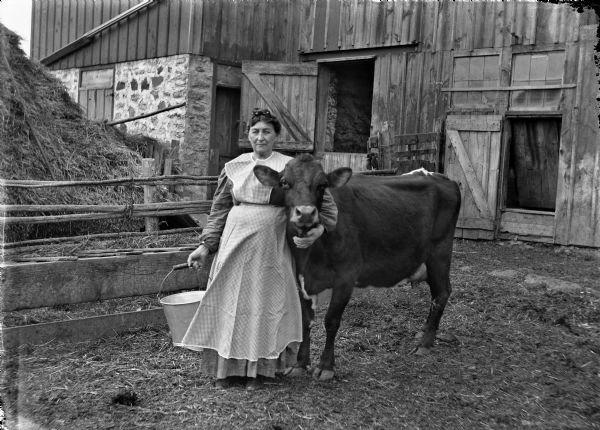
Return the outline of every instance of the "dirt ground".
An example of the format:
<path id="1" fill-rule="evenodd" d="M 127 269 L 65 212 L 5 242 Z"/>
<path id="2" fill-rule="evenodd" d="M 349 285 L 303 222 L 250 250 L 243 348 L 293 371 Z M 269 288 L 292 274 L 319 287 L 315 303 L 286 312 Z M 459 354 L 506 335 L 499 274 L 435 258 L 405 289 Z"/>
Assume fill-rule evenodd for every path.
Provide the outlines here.
<path id="1" fill-rule="evenodd" d="M 441 331 L 455 335 L 457 342 L 438 342 L 430 355 L 422 357 L 409 354 L 416 343 L 414 335 L 423 323 L 428 310 L 429 294 L 425 282 L 415 288 L 404 286 L 391 289 L 366 289 L 355 295 L 346 310 L 338 336 L 336 376 L 332 382 L 322 383 L 307 377 L 278 379 L 255 392 L 248 392 L 240 385 L 224 391 L 214 388 L 212 380 L 200 374 L 198 354 L 171 346 L 167 331 L 140 330 L 104 340 L 75 344 L 49 344 L 6 352 L 4 404 L 8 428 L 73 429 L 193 429 L 459 429 L 600 429 L 600 252 L 595 250 L 528 244 L 521 242 L 481 242 L 456 240 L 452 271 L 453 292 L 441 323 Z M 319 306 L 313 338 L 312 361 L 316 362 L 325 339 L 322 324 L 325 304 Z"/>

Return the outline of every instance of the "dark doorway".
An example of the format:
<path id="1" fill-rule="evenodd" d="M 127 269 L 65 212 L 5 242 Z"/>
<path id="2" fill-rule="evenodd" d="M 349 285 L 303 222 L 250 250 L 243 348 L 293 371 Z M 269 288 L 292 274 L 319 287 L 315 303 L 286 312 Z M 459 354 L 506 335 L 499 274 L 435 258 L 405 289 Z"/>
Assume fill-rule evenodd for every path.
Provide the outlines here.
<path id="1" fill-rule="evenodd" d="M 330 75 L 328 94 L 327 119 L 327 129 L 325 145 L 325 151 L 353 153 L 367 153 L 367 144 L 371 130 L 371 120 L 374 76 L 374 61 L 344 61 L 328 63 L 326 67 Z"/>
<path id="2" fill-rule="evenodd" d="M 240 153 L 238 144 L 239 132 L 240 102 L 241 92 L 239 88 L 235 88 L 216 86 L 215 116 L 214 148 L 218 148 L 218 170 L 212 174 L 218 174 L 223 168 L 225 163 L 237 157 Z"/>
<path id="3" fill-rule="evenodd" d="M 510 135 L 508 169 L 507 196 L 506 207 L 534 210 L 549 211 L 554 211 L 557 191 L 558 164 L 561 124 L 561 118 L 516 118 L 510 120 Z"/>

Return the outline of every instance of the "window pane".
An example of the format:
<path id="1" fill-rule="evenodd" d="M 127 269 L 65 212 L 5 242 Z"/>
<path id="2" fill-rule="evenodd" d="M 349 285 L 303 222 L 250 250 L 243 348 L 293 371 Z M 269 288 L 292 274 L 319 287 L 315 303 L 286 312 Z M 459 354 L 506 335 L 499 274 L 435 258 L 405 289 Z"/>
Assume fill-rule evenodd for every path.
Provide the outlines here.
<path id="1" fill-rule="evenodd" d="M 562 82 L 564 67 L 564 52 L 554 52 L 549 54 L 548 63 L 547 79 L 549 80 L 554 79 L 558 79 Z"/>
<path id="2" fill-rule="evenodd" d="M 486 92 L 482 92 L 482 102 L 485 104 L 493 104 L 496 102 L 498 93 L 495 91 L 484 91 Z"/>
<path id="3" fill-rule="evenodd" d="M 468 81 L 469 57 L 462 58 L 455 58 L 454 76 L 454 80 L 455 84 L 461 81 Z"/>
<path id="4" fill-rule="evenodd" d="M 548 64 L 548 58 L 545 54 L 543 55 L 533 55 L 531 58 L 531 64 L 530 81 L 542 81 L 546 79 L 546 72 Z"/>
<path id="5" fill-rule="evenodd" d="M 499 71 L 498 56 L 487 56 L 483 58 L 485 58 L 484 71 L 484 80 L 489 81 L 489 80 L 498 81 L 499 79 Z"/>
<path id="6" fill-rule="evenodd" d="M 529 104 L 532 105 L 541 106 L 543 105 L 544 91 L 545 90 L 533 90 L 529 91 Z"/>
<path id="7" fill-rule="evenodd" d="M 544 106 L 547 107 L 558 107 L 559 103 L 560 103 L 561 91 L 559 90 L 545 90 L 544 93 Z"/>
<path id="8" fill-rule="evenodd" d="M 513 72 L 512 79 L 513 83 L 527 81 L 529 81 L 529 76 L 530 60 L 529 55 L 518 55 L 513 58 Z"/>
<path id="9" fill-rule="evenodd" d="M 456 105 L 462 105 L 467 104 L 467 100 L 468 100 L 466 92 L 455 92 L 453 96 L 453 104 Z"/>
<path id="10" fill-rule="evenodd" d="M 469 80 L 483 80 L 484 76 L 484 57 L 471 57 L 469 72 Z M 473 86 L 475 85 L 470 85 Z"/>
<path id="11" fill-rule="evenodd" d="M 527 97 L 526 96 L 527 92 L 525 91 L 513 91 L 511 94 L 511 107 L 522 107 L 526 106 Z"/>
<path id="12" fill-rule="evenodd" d="M 481 104 L 482 100 L 481 92 L 468 92 L 468 103 L 472 105 L 475 104 Z"/>

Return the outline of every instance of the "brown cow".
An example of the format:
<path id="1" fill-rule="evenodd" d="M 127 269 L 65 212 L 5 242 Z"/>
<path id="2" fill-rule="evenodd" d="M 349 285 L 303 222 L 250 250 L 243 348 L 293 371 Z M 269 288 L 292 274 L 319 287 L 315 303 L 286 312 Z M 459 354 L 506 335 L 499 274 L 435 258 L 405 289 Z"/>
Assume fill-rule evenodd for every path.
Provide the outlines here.
<path id="1" fill-rule="evenodd" d="M 310 329 L 314 314 L 310 298 L 328 288 L 334 289 L 325 318 L 326 342 L 318 367 L 314 369 L 313 376 L 323 381 L 334 377 L 334 343 L 344 309 L 349 301 L 354 287 L 376 286 L 391 287 L 406 279 L 413 280 L 427 278 L 432 298 L 430 309 L 419 344 L 415 351 L 419 354 L 425 353 L 432 347 L 443 311 L 451 291 L 449 276 L 454 233 L 461 201 L 459 186 L 443 175 L 420 170 L 408 175 L 396 176 L 383 176 L 353 175 L 350 168 L 339 168 L 325 175 L 321 165 L 311 155 L 300 155 L 289 162 L 281 174 L 265 166 L 254 166 L 255 175 L 263 184 L 284 189 L 285 205 L 289 208 L 288 239 L 297 265 L 303 311 L 303 341 L 298 354 L 298 366 L 306 370 L 310 364 Z M 326 232 L 308 249 L 295 248 L 291 236 L 303 234 L 318 222 L 318 214 L 326 187 L 330 188 L 339 211 L 337 229 L 332 232 Z"/>

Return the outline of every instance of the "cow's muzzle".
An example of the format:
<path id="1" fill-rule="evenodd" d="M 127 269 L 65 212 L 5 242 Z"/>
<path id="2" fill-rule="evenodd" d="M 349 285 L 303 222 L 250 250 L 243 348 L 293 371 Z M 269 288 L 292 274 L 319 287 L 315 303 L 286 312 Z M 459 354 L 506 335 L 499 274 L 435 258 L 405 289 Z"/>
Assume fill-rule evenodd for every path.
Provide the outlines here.
<path id="1" fill-rule="evenodd" d="M 291 214 L 290 221 L 299 229 L 308 229 L 312 227 L 319 222 L 318 210 L 315 206 L 309 205 L 305 205 L 301 206 L 296 206 L 291 209 Z"/>

